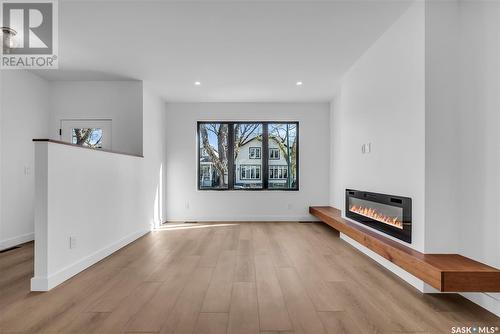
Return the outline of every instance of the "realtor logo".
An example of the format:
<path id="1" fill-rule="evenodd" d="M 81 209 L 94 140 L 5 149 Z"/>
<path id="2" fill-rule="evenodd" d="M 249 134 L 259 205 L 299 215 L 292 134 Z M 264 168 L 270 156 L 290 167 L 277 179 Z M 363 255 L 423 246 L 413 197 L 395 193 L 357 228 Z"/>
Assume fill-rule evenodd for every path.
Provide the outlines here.
<path id="1" fill-rule="evenodd" d="M 2 10 L 2 50 L 1 69 L 25 69 L 58 68 L 57 49 L 57 0 L 32 0 L 28 2 L 16 0 L 2 0 L 1 12 Z"/>

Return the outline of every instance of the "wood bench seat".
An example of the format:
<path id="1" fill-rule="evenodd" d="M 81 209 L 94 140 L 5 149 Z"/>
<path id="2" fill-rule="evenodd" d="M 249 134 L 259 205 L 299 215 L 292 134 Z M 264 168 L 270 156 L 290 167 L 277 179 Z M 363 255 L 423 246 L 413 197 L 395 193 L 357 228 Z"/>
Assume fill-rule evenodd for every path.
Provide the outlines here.
<path id="1" fill-rule="evenodd" d="M 440 291 L 445 292 L 500 292 L 500 270 L 457 254 L 424 254 L 347 220 L 341 217 L 341 211 L 333 207 L 321 206 L 311 206 L 308 211 L 325 223 L 400 267 Z"/>

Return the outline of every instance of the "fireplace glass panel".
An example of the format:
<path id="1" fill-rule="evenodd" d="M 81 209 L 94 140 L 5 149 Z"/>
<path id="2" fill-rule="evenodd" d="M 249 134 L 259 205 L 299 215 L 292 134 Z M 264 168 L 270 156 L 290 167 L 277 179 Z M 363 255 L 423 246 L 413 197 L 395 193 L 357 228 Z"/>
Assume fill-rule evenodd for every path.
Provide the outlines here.
<path id="1" fill-rule="evenodd" d="M 397 207 L 375 202 L 357 198 L 351 197 L 349 199 L 349 211 L 382 223 L 401 229 L 403 229 L 403 208 Z"/>

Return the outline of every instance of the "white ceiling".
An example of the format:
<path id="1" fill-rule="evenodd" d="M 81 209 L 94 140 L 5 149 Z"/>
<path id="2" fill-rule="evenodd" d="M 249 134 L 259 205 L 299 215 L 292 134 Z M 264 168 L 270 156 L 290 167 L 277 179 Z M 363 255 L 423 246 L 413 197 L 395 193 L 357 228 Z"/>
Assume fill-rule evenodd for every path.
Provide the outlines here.
<path id="1" fill-rule="evenodd" d="M 329 101 L 335 88 L 344 73 L 409 6 L 409 1 L 328 1 L 318 2 L 298 1 L 256 2 L 234 1 L 216 2 L 207 0 L 200 2 L 142 1 L 60 1 L 59 6 L 59 49 L 60 69 L 38 72 L 50 80 L 83 80 L 136 79 L 146 81 L 168 101 Z M 294 84 L 299 80 L 305 83 L 300 88 Z M 200 81 L 203 85 L 195 86 L 194 81 Z"/>

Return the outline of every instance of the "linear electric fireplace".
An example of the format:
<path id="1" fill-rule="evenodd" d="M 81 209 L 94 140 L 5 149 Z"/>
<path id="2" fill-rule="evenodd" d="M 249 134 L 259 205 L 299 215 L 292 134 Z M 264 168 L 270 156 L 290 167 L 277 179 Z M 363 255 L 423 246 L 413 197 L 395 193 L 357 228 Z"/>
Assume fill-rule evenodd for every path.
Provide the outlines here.
<path id="1" fill-rule="evenodd" d="M 345 212 L 347 217 L 406 242 L 411 243 L 411 227 L 412 221 L 411 206 L 412 208 L 411 198 L 405 197 L 381 194 L 349 189 L 346 189 L 346 204 Z"/>

